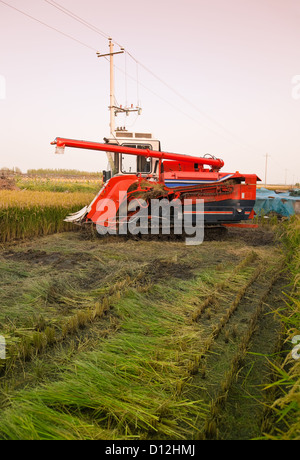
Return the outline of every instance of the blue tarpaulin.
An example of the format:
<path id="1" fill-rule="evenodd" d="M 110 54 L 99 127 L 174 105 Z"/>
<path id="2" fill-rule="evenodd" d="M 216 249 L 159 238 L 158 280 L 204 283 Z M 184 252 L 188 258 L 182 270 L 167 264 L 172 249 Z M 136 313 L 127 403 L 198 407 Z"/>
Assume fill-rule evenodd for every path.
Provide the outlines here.
<path id="1" fill-rule="evenodd" d="M 290 192 L 276 193 L 275 191 L 269 190 L 265 188 L 257 189 L 256 196 L 256 201 L 254 209 L 257 215 L 266 215 L 270 213 L 275 213 L 282 216 L 288 217 L 294 215 L 299 206 L 300 200 L 300 196 L 292 196 Z"/>

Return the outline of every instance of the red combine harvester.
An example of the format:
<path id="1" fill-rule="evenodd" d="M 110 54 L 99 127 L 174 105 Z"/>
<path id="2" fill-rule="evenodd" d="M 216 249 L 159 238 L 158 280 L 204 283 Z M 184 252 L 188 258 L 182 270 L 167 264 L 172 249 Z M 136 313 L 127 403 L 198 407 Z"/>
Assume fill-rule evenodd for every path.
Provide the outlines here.
<path id="1" fill-rule="evenodd" d="M 138 213 L 140 208 L 147 209 L 147 227 L 153 229 L 152 223 L 156 218 L 156 225 L 163 224 L 163 216 L 153 214 L 151 207 L 154 199 L 169 203 L 182 203 L 187 199 L 191 204 L 189 210 L 181 212 L 192 215 L 192 220 L 197 220 L 197 213 L 204 216 L 204 227 L 224 229 L 229 226 L 257 227 L 249 222 L 254 216 L 253 208 L 256 200 L 256 184 L 259 179 L 255 174 L 225 173 L 219 172 L 224 164 L 223 160 L 207 155 L 199 157 L 173 153 L 161 152 L 160 142 L 149 133 L 137 133 L 129 132 L 124 128 L 115 128 L 115 118 L 119 112 L 128 115 L 132 112 L 141 113 L 141 107 L 124 107 L 115 105 L 114 90 L 114 69 L 113 60 L 114 54 L 124 53 L 124 49 L 114 53 L 112 39 L 109 39 L 109 54 L 97 53 L 98 57 L 110 56 L 110 138 L 104 138 L 104 143 L 91 142 L 61 138 L 56 138 L 52 144 L 56 145 L 56 153 L 63 153 L 65 147 L 104 151 L 109 158 L 110 170 L 103 172 L 103 186 L 93 201 L 81 210 L 64 220 L 78 224 L 95 223 L 98 231 L 116 228 L 119 233 L 123 223 L 130 222 Z M 195 204 L 199 199 L 203 205 L 200 212 Z M 126 204 L 126 215 L 122 210 Z M 169 221 L 172 226 L 171 211 Z M 173 225 L 175 220 L 173 211 Z"/>
<path id="2" fill-rule="evenodd" d="M 204 203 L 204 227 L 225 228 L 230 226 L 249 227 L 257 227 L 249 221 L 255 216 L 253 209 L 256 198 L 256 184 L 259 179 L 255 174 L 225 173 L 220 171 L 224 164 L 223 160 L 211 156 L 199 157 L 161 151 L 159 141 L 152 138 L 151 133 L 131 133 L 122 129 L 115 131 L 115 136 L 101 143 L 61 138 L 56 138 L 52 144 L 56 146 L 56 153 L 63 153 L 65 147 L 79 148 L 106 152 L 111 161 L 112 168 L 108 171 L 103 171 L 103 186 L 91 204 L 74 214 L 67 217 L 66 221 L 79 224 L 90 223 L 97 224 L 97 228 L 120 225 L 119 212 L 122 203 L 125 199 L 128 212 L 127 219 L 131 219 L 139 207 L 139 200 L 143 199 L 143 203 L 149 204 L 149 227 L 151 223 L 151 199 L 179 200 L 182 202 L 186 199 L 201 199 Z M 115 209 L 110 213 L 106 205 L 108 199 L 115 203 Z"/>

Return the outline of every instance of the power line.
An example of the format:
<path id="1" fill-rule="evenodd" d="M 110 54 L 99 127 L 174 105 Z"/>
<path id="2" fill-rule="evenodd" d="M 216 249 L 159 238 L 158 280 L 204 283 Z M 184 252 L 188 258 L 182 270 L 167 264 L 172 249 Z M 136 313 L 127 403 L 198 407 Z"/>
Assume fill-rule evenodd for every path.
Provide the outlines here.
<path id="1" fill-rule="evenodd" d="M 236 143 L 237 143 L 244 148 L 253 149 L 253 147 L 244 145 L 244 142 L 238 138 L 235 134 L 232 133 L 220 123 L 200 109 L 199 107 L 182 95 L 175 89 L 161 78 L 157 75 L 150 69 L 142 63 L 126 50 L 125 51 L 131 58 L 138 65 L 148 72 L 151 75 L 175 94 L 186 103 L 192 107 L 197 111 L 203 116 L 215 124 L 225 132 L 229 136 L 235 139 Z M 66 8 L 59 4 L 53 0 L 43 0 L 48 4 L 58 9 L 64 13 L 87 27 L 97 33 L 101 35 L 102 37 L 109 38 L 110 36 L 97 27 L 86 21 Z M 116 40 L 112 39 L 112 42 L 121 47 L 121 46 Z M 215 130 L 212 131 L 216 132 Z M 126 77 L 126 71 L 125 74 Z"/>
<path id="2" fill-rule="evenodd" d="M 77 15 L 61 5 L 54 1 L 46 0 L 44 0 L 45 2 L 64 13 L 65 14 L 84 25 L 93 31 L 101 35 L 101 36 L 105 38 L 109 38 L 109 35 L 102 31 L 98 28 L 89 23 Z"/>
<path id="3" fill-rule="evenodd" d="M 159 77 L 151 70 L 139 61 L 127 51 L 127 54 L 138 64 L 154 77 L 164 85 L 186 103 L 192 107 L 206 118 L 217 125 L 218 126 L 231 137 L 235 138 L 237 142 L 241 145 L 242 145 L 248 149 L 253 147 L 249 146 L 245 146 L 243 141 L 240 140 L 236 135 L 232 133 L 220 123 L 203 111 L 196 105 L 192 102 L 188 100 L 185 96 L 182 95 L 176 90 L 162 79 Z"/>
<path id="4" fill-rule="evenodd" d="M 128 75 L 132 79 L 137 82 L 137 85 L 140 85 L 160 99 L 198 124 L 201 122 L 192 116 L 188 114 L 156 93 L 139 82 L 138 65 L 142 67 L 151 74 L 162 83 L 168 86 L 174 92 L 179 96 L 182 97 L 182 96 L 165 83 L 161 78 L 157 76 L 149 69 L 135 58 L 132 54 L 125 50 L 125 54 L 127 54 L 136 62 L 137 68 L 137 77 L 136 79 L 127 73 L 127 65 L 125 62 L 125 72 L 117 66 L 115 66 L 118 70 L 125 74 L 125 79 Z M 61 11 L 65 14 L 79 22 L 95 32 L 101 35 L 102 37 L 109 38 L 109 35 L 104 32 L 83 19 L 64 7 L 53 0 L 43 0 L 48 4 Z M 214 130 L 206 126 L 201 123 L 203 127 L 212 131 L 216 134 L 221 135 Z M 118 42 L 112 39 L 112 42 L 119 46 L 121 46 Z M 139 92 L 137 88 L 137 93 L 139 98 Z"/>
<path id="5" fill-rule="evenodd" d="M 2 0 L 0 0 L 1 3 L 14 10 L 35 21 L 61 34 L 93 50 L 94 51 L 98 51 L 94 48 L 93 48 L 77 39 L 65 33 L 54 27 L 49 25 L 38 19 L 11 5 Z M 175 106 L 167 101 L 145 86 L 140 84 L 142 86 L 156 96 L 168 103 L 174 108 L 179 109 Z M 124 71 L 115 65 L 116 68 L 122 72 Z M 53 4 L 47 0 L 44 1 L 48 2 L 46 3 Z M 69 15 L 73 14 L 70 12 L 70 14 L 68 12 L 68 16 Z M 129 76 L 135 80 L 134 78 L 129 75 Z M 104 34 L 104 35 L 106 39 L 106 34 Z M 185 115 L 188 115 L 183 112 Z"/>
<path id="6" fill-rule="evenodd" d="M 237 136 L 231 133 L 218 122 L 211 117 L 200 110 L 198 106 L 197 106 L 180 94 L 180 93 L 159 77 L 151 70 L 134 57 L 132 54 L 125 50 L 125 51 L 136 63 L 136 65 L 141 67 L 149 73 L 185 102 L 194 108 L 208 119 L 217 125 L 231 137 L 236 139 L 236 143 L 243 147 L 248 149 L 253 147 L 242 144 L 240 140 L 238 140 Z M 53 0 L 43 0 L 48 4 L 59 10 L 73 19 L 79 22 L 103 37 L 109 38 L 109 35 L 99 29 L 64 7 Z M 94 51 L 98 50 L 68 34 L 40 20 L 9 4 L 2 0 L 0 0 L 1 3 L 14 10 L 54 31 Z M 140 83 L 138 73 L 138 66 L 137 69 L 137 79 L 132 77 L 125 71 L 126 76 L 128 75 L 140 85 L 165 102 L 194 121 L 195 122 L 212 131 L 219 136 L 225 138 L 224 135 L 205 125 L 197 119 L 177 107 L 144 85 Z M 112 39 L 112 41 L 119 46 L 121 46 L 117 41 Z M 115 67 L 124 72 L 116 66 Z"/>
<path id="7" fill-rule="evenodd" d="M 94 51 L 98 51 L 96 49 L 77 39 L 70 35 L 65 33 L 54 27 L 38 19 L 19 9 L 9 4 L 2 0 L 0 0 L 1 3 L 14 10 L 35 21 L 41 24 L 50 29 L 55 31 L 60 34 Z"/>

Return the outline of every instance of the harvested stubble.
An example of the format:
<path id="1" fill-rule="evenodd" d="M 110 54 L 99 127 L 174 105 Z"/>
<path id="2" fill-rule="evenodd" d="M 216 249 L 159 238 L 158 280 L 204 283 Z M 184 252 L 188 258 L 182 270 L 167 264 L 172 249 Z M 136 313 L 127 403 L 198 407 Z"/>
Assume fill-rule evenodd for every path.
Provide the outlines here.
<path id="1" fill-rule="evenodd" d="M 243 363 L 248 350 L 249 343 L 256 329 L 258 320 L 262 313 L 266 299 L 272 287 L 282 273 L 283 264 L 282 264 L 275 268 L 275 272 L 266 288 L 261 296 L 251 317 L 247 328 L 240 340 L 237 351 L 233 357 L 230 365 L 228 369 L 224 374 L 222 381 L 220 383 L 220 388 L 216 396 L 212 400 L 210 406 L 210 414 L 205 423 L 203 432 L 201 436 L 205 439 L 218 439 L 219 434 L 218 429 L 218 424 L 220 420 L 220 413 L 226 402 L 232 384 L 236 381 L 239 369 L 243 366 Z M 245 286 L 241 291 L 233 303 L 229 311 L 236 308 L 241 298 L 245 293 L 247 286 Z M 257 277 L 261 271 L 261 267 L 258 267 L 248 284 L 248 288 Z"/>
<path id="2" fill-rule="evenodd" d="M 119 333 L 102 343 L 101 349 L 85 354 L 63 372 L 60 380 L 40 388 L 19 392 L 13 399 L 11 408 L 0 416 L 0 437 L 7 439 L 96 439 L 99 427 L 99 437 L 109 432 L 112 439 L 144 438 L 148 436 L 153 439 L 157 435 L 162 439 L 187 439 L 196 429 L 195 422 L 204 417 L 205 407 L 201 401 L 192 401 L 186 398 L 184 388 L 188 383 L 189 374 L 174 358 L 176 350 L 169 345 L 173 342 L 165 339 L 174 333 L 174 324 L 182 321 L 181 317 L 167 309 L 157 309 L 155 301 L 151 301 L 136 291 L 128 290 L 127 295 L 114 305 L 115 313 L 123 320 Z M 75 421 L 73 426 L 63 424 L 61 435 L 57 430 L 57 426 L 61 426 L 60 415 L 68 416 Z M 53 421 L 53 430 L 49 425 L 44 432 L 42 428 L 47 420 L 50 410 Z M 164 360 L 157 360 L 157 346 Z M 84 423 L 87 419 L 91 425 L 88 433 Z"/>
<path id="3" fill-rule="evenodd" d="M 101 318 L 105 315 L 115 302 L 121 299 L 126 294 L 129 287 L 134 284 L 138 289 L 138 275 L 135 279 L 127 275 L 126 282 L 117 282 L 114 286 L 110 286 L 92 291 L 88 294 L 81 292 L 72 292 L 72 288 L 68 287 L 64 297 L 61 293 L 61 286 L 44 283 L 45 292 L 38 292 L 38 299 L 47 302 L 57 302 L 58 300 L 68 306 L 72 305 L 76 307 L 80 306 L 84 310 L 79 310 L 74 314 L 70 316 L 60 324 L 56 324 L 55 328 L 51 326 L 46 326 L 41 319 L 41 331 L 36 331 L 31 335 L 27 330 L 25 335 L 21 336 L 19 340 L 8 346 L 8 357 L 6 361 L 0 361 L 0 373 L 12 368 L 16 360 L 21 360 L 28 361 L 43 351 L 50 346 L 63 341 L 69 336 L 78 333 L 78 329 L 83 329 L 90 324 Z M 117 324 L 115 324 L 113 329 L 117 329 Z M 51 290 L 51 296 L 48 294 Z M 127 288 L 125 290 L 125 283 Z"/>
<path id="4" fill-rule="evenodd" d="M 212 293 L 208 295 L 199 307 L 192 313 L 191 318 L 194 321 L 198 321 L 202 315 L 209 305 L 215 303 L 217 295 L 220 295 L 220 291 L 221 291 L 232 282 L 234 276 L 240 273 L 246 266 L 250 264 L 257 258 L 257 254 L 252 250 L 251 253 L 246 256 L 233 270 L 226 279 L 217 284 L 214 288 Z"/>
<path id="5" fill-rule="evenodd" d="M 55 382 L 14 394 L 9 408 L 0 415 L 0 437 L 11 439 L 146 439 L 195 439 L 206 418 L 205 406 L 198 400 L 200 395 L 190 398 L 196 373 L 200 372 L 201 386 L 210 385 L 211 370 L 201 349 L 204 343 L 201 324 L 190 320 L 195 307 L 219 284 L 224 287 L 220 303 L 211 305 L 211 322 L 215 322 L 217 316 L 223 320 L 225 312 L 223 308 L 228 295 L 227 309 L 235 296 L 239 300 L 239 293 L 254 272 L 256 267 L 247 267 L 236 277 L 231 292 L 220 280 L 228 278 L 232 271 L 229 264 L 221 277 L 215 277 L 214 270 L 206 270 L 206 277 L 199 269 L 199 277 L 183 281 L 170 277 L 169 282 L 153 286 L 144 283 L 149 278 L 141 276 L 141 284 L 120 275 L 120 282 L 114 278 L 114 284 L 107 292 L 100 288 L 94 291 L 90 299 L 64 292 L 64 301 L 72 306 L 66 319 L 76 316 L 74 331 L 75 337 L 71 335 L 72 324 L 66 335 L 67 340 L 80 340 L 86 330 L 89 335 L 89 325 L 104 314 L 103 295 L 116 295 L 106 321 L 118 319 L 118 333 L 108 333 L 104 340 L 97 340 L 100 344 L 81 355 L 76 348 L 76 362 L 69 361 Z M 215 420 L 210 420 L 206 427 L 211 437 L 215 437 L 218 427 Z M 223 392 L 228 390 L 231 376 L 225 373 L 221 379 Z M 203 318 L 208 330 L 207 335 L 211 332 L 213 324 Z M 62 337 L 62 330 L 55 329 L 55 335 Z M 219 406 L 211 410 L 217 415 Z M 219 332 L 225 327 L 222 320 Z M 48 334 L 54 341 L 53 331 Z"/>

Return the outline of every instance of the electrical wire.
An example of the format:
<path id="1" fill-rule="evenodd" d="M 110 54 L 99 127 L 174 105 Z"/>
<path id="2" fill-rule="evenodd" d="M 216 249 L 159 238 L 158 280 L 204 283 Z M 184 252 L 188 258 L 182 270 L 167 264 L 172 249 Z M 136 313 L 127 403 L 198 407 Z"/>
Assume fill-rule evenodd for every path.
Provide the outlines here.
<path id="1" fill-rule="evenodd" d="M 38 19 L 19 9 L 9 4 L 2 0 L 0 0 L 1 3 L 14 10 L 33 20 L 50 29 L 55 31 L 64 36 L 94 51 L 98 51 L 96 49 L 92 47 L 70 35 L 65 33 L 54 27 Z"/>
<path id="2" fill-rule="evenodd" d="M 199 107 L 195 105 L 173 88 L 167 83 L 146 66 L 138 60 L 130 53 L 125 49 L 126 54 L 134 61 L 135 61 L 136 65 L 141 67 L 159 81 L 180 98 L 199 112 L 211 121 L 216 124 L 224 130 L 226 130 L 222 125 L 199 109 Z M 95 32 L 108 39 L 110 36 L 97 27 L 94 26 L 90 23 L 84 20 L 66 8 L 59 4 L 53 0 L 44 0 L 45 2 L 61 11 L 65 14 L 71 17 Z M 116 40 L 112 39 L 113 43 L 119 46 L 121 46 Z M 125 69 L 125 78 L 127 73 Z M 138 78 L 137 81 L 138 84 Z"/>
<path id="3" fill-rule="evenodd" d="M 176 106 L 147 87 L 139 81 L 138 66 L 139 66 L 145 70 L 171 91 L 200 113 L 206 118 L 221 128 L 227 135 L 235 139 L 234 143 L 239 145 L 248 150 L 254 147 L 243 145 L 240 140 L 238 140 L 237 136 L 225 129 L 221 124 L 205 113 L 201 109 L 179 93 L 178 91 L 173 88 L 146 66 L 134 57 L 132 54 L 125 50 L 129 57 L 136 63 L 137 69 L 137 79 L 127 74 L 127 70 L 125 68 L 125 76 L 128 76 L 137 82 L 138 86 L 141 86 L 166 103 L 197 123 L 202 125 L 205 128 L 224 138 L 228 141 L 224 135 L 212 128 L 204 124 L 194 117 Z M 121 47 L 121 45 L 107 34 L 97 27 L 94 26 L 77 15 L 53 0 L 43 0 L 47 3 L 78 22 L 87 27 L 91 30 L 105 38 L 111 38 L 112 42 Z M 98 50 L 68 34 L 40 20 L 17 8 L 9 4 L 2 0 L 0 0 L 1 3 L 48 28 L 94 51 Z M 123 72 L 121 69 L 116 66 L 114 67 Z M 139 94 L 138 88 L 137 93 Z M 107 61 L 109 60 L 105 57 Z"/>
<path id="4" fill-rule="evenodd" d="M 101 36 L 105 38 L 109 38 L 109 35 L 102 31 L 98 28 L 89 23 L 77 15 L 61 5 L 54 1 L 46 0 L 44 0 L 45 2 L 64 13 L 65 14 L 84 25 L 93 31 L 101 35 Z"/>
<path id="5" fill-rule="evenodd" d="M 235 140 L 235 144 L 240 146 L 247 150 L 251 149 L 253 151 L 254 147 L 246 144 L 235 134 L 231 132 L 220 123 L 202 110 L 195 104 L 189 100 L 161 78 L 157 75 L 150 69 L 137 59 L 129 52 L 125 48 L 125 52 L 136 64 L 136 65 L 141 67 L 182 100 L 188 105 L 192 107 L 205 118 L 220 128 L 226 135 Z M 86 21 L 69 10 L 58 3 L 54 0 L 43 0 L 48 4 L 60 10 L 65 14 L 71 17 L 103 37 L 107 38 L 111 38 L 112 42 L 120 47 L 122 47 L 117 41 L 112 38 L 106 33 L 97 27 Z M 214 130 L 212 130 L 220 136 L 224 138 L 224 136 Z M 139 85 L 138 73 L 137 75 L 137 85 Z M 127 78 L 127 71 L 125 71 L 125 78 Z M 181 109 L 180 111 L 184 113 Z M 173 107 L 175 106 L 171 104 Z M 137 91 L 138 94 L 138 88 Z"/>

